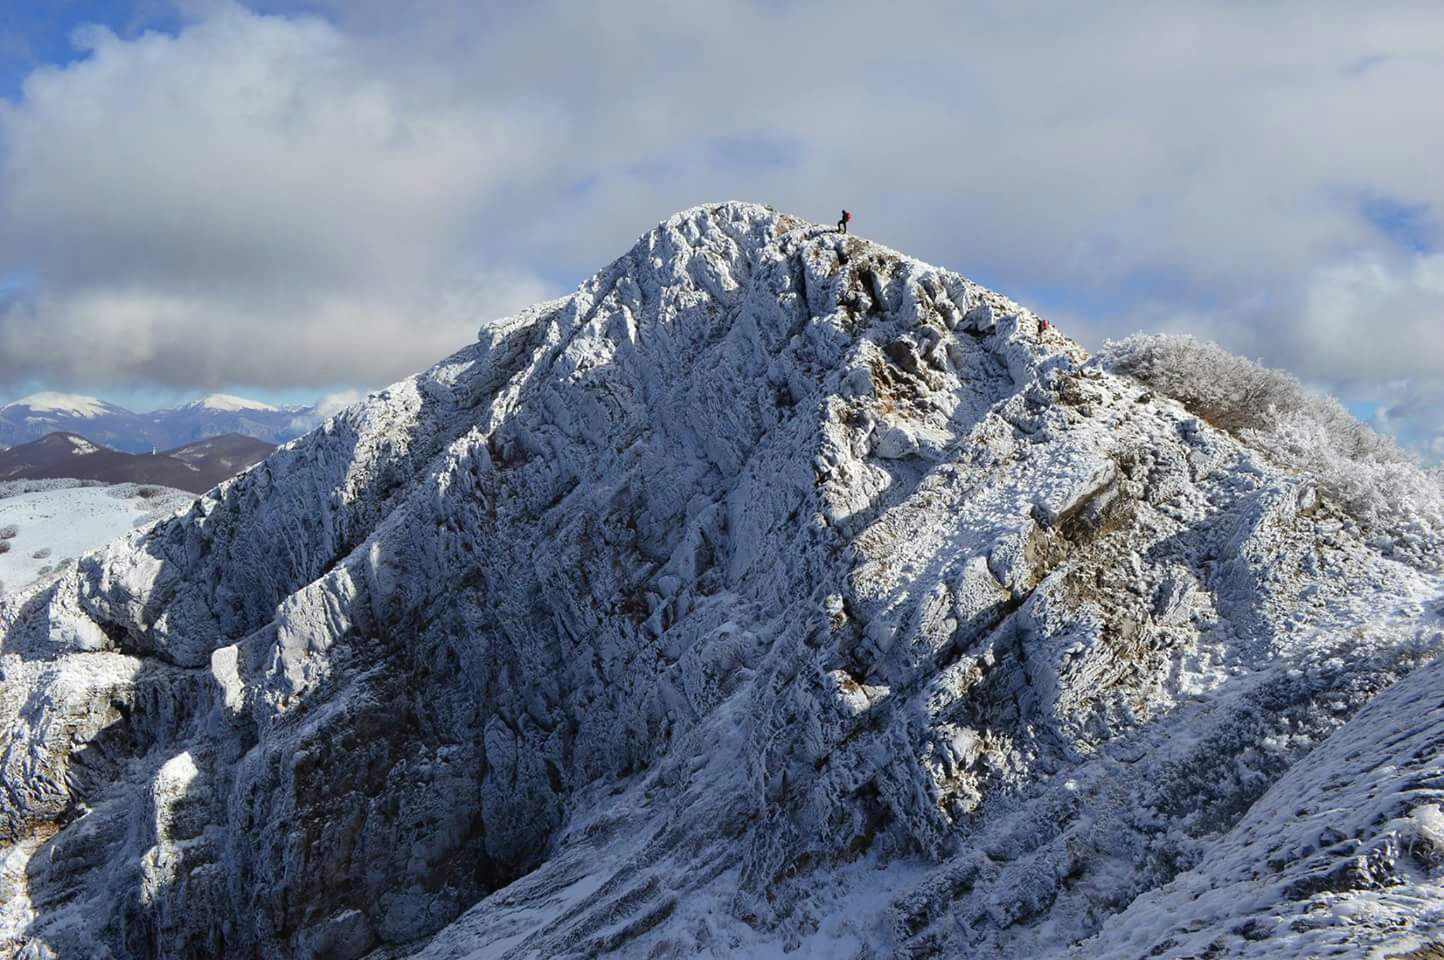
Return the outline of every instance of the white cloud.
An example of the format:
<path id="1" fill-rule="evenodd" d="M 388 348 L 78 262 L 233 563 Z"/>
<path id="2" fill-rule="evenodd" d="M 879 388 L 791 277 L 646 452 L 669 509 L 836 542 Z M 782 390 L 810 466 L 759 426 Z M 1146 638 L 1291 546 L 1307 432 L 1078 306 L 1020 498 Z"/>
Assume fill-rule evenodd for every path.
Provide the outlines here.
<path id="1" fill-rule="evenodd" d="M 1444 255 L 1427 255 L 1392 261 L 1371 256 L 1316 271 L 1306 292 L 1304 308 L 1291 326 L 1293 347 L 1306 371 L 1334 378 L 1440 377 L 1444 375 Z"/>
<path id="2" fill-rule="evenodd" d="M 1444 254 L 1368 254 L 1324 265 L 1296 276 L 1280 276 L 1273 286 L 1214 309 L 1174 309 L 1154 303 L 1145 305 L 1132 315 L 1139 327 L 1151 325 L 1172 332 L 1201 332 L 1239 352 L 1291 370 L 1307 382 L 1338 397 L 1346 403 L 1375 411 L 1365 418 L 1432 462 L 1442 458 L 1435 438 L 1444 434 Z"/>
<path id="3" fill-rule="evenodd" d="M 409 293 L 375 284 L 332 288 L 304 287 L 287 291 L 182 291 L 159 286 L 85 287 L 63 296 L 42 295 L 36 302 L 16 302 L 0 313 L 0 350 L 10 371 L 45 371 L 68 383 L 108 383 L 131 378 L 162 384 L 213 387 L 236 384 L 282 387 L 352 382 L 382 384 L 428 366 L 474 338 L 482 322 L 545 298 L 547 291 L 537 280 L 522 276 L 472 274 L 442 288 L 421 288 Z"/>
<path id="4" fill-rule="evenodd" d="M 86 382 L 134 378 L 208 387 L 228 381 L 276 386 L 358 380 L 375 384 L 422 367 L 469 340 L 485 320 L 544 295 L 541 282 L 518 270 L 496 271 L 468 262 L 462 246 L 471 204 L 539 143 L 526 116 L 477 103 L 435 103 L 374 73 L 349 40 L 321 20 L 263 17 L 223 4 L 175 37 L 153 33 L 126 42 L 99 28 L 81 33 L 91 57 L 65 69 L 44 69 L 28 78 L 20 105 L 0 107 L 4 154 L 0 174 L 0 259 L 36 270 L 42 282 L 33 302 L 12 303 L 0 320 L 8 376 L 43 375 Z"/>
<path id="5" fill-rule="evenodd" d="M 329 417 L 360 401 L 364 396 L 360 390 L 345 390 L 327 394 L 320 398 L 316 405 L 316 414 L 323 418 Z"/>

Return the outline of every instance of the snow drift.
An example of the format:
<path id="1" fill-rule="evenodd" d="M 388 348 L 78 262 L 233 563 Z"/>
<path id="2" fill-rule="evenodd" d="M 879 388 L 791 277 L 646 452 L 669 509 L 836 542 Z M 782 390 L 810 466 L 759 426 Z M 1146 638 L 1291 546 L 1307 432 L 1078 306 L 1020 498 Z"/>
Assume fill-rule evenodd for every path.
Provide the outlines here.
<path id="1" fill-rule="evenodd" d="M 477 344 L 344 412 L 174 517 L 84 559 L 57 582 L 0 606 L 0 956 L 377 958 L 798 956 L 1292 956 L 1419 941 L 1440 918 L 1444 788 L 1437 707 L 1427 694 L 1440 646 L 1440 577 L 1426 551 L 1385 550 L 1307 474 L 1288 470 L 1154 390 L 1105 369 L 1026 310 L 951 273 L 752 204 L 720 204 L 676 214 L 575 293 L 485 328 Z"/>

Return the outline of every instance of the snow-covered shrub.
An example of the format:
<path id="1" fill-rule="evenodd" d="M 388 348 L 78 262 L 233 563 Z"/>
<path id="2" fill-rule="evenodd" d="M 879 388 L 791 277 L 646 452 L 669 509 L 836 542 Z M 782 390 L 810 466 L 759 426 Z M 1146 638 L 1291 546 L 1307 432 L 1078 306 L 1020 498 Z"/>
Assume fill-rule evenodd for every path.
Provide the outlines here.
<path id="1" fill-rule="evenodd" d="M 1100 362 L 1109 369 L 1129 375 L 1155 389 L 1182 402 L 1191 412 L 1219 428 L 1231 432 L 1264 425 L 1263 415 L 1269 405 L 1293 400 L 1293 392 L 1277 378 L 1268 376 L 1270 371 L 1227 352 L 1215 345 L 1187 336 L 1150 335 L 1140 334 L 1118 341 L 1108 341 L 1099 355 Z"/>
<path id="2" fill-rule="evenodd" d="M 12 539 L 18 535 L 18 526 L 14 524 L 10 524 L 0 528 L 0 541 Z"/>
<path id="3" fill-rule="evenodd" d="M 10 540 L 0 539 L 0 554 L 8 553 L 11 549 L 11 545 L 9 541 Z"/>
<path id="4" fill-rule="evenodd" d="M 1335 451 L 1352 459 L 1366 458 L 1415 463 L 1414 459 L 1389 440 L 1356 419 L 1334 399 L 1308 390 L 1292 376 L 1232 354 L 1215 344 L 1187 336 L 1141 334 L 1107 343 L 1098 357 L 1107 368 L 1129 375 L 1184 404 L 1191 412 L 1220 429 L 1240 436 L 1245 429 L 1271 431 L 1289 414 L 1303 414 L 1324 429 Z"/>
<path id="5" fill-rule="evenodd" d="M 1444 493 L 1433 479 L 1415 463 L 1408 460 L 1351 455 L 1346 447 L 1342 450 L 1326 426 L 1303 412 L 1285 414 L 1271 430 L 1246 430 L 1244 440 L 1257 447 L 1281 465 L 1315 476 L 1321 492 L 1339 504 L 1371 534 L 1388 538 L 1395 549 L 1422 560 L 1444 540 Z"/>
<path id="6" fill-rule="evenodd" d="M 46 559 L 50 557 L 51 553 L 51 548 L 47 547 L 44 547 L 32 553 L 32 559 Z"/>
<path id="7" fill-rule="evenodd" d="M 1427 473 L 1413 456 L 1351 415 L 1336 399 L 1310 391 L 1287 373 L 1270 369 L 1191 336 L 1140 335 L 1106 343 L 1098 360 L 1111 370 L 1131 376 L 1153 389 L 1178 400 L 1192 413 L 1249 444 L 1279 466 L 1313 476 L 1321 492 L 1352 515 L 1365 531 L 1411 559 L 1427 562 L 1444 538 L 1444 475 Z"/>

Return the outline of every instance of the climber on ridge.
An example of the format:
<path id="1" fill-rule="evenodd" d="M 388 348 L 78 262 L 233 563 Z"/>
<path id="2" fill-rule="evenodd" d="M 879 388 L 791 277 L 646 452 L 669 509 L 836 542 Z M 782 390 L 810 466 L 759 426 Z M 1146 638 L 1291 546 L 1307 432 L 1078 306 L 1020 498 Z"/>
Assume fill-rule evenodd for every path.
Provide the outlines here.
<path id="1" fill-rule="evenodd" d="M 841 213 L 841 217 L 838 222 L 838 231 L 844 234 L 848 232 L 847 225 L 850 221 L 852 217 L 851 213 L 844 208 Z"/>

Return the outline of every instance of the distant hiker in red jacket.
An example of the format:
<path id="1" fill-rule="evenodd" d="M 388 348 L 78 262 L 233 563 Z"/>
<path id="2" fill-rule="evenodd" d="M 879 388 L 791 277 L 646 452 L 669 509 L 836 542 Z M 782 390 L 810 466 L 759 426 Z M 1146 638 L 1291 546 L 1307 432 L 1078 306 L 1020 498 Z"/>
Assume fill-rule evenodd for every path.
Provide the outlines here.
<path id="1" fill-rule="evenodd" d="M 852 217 L 851 213 L 843 208 L 841 213 L 841 217 L 838 223 L 838 231 L 844 234 L 848 232 L 847 226 Z"/>

